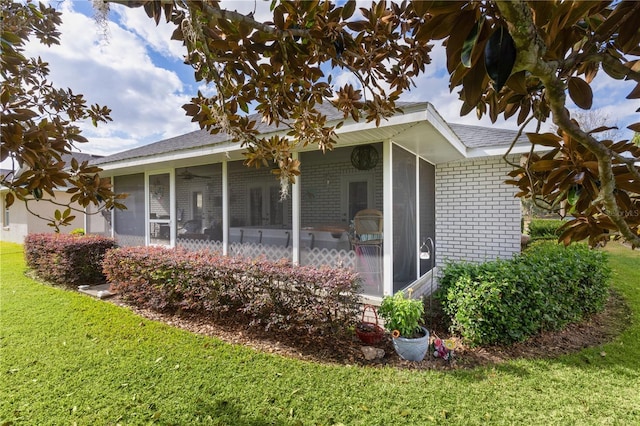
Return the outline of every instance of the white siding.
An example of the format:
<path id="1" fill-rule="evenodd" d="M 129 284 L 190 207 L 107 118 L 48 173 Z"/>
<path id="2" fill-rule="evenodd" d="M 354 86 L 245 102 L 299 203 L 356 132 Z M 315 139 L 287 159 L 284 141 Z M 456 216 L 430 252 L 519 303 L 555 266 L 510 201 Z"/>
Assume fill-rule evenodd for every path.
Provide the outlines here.
<path id="1" fill-rule="evenodd" d="M 35 233 L 51 233 L 55 232 L 53 228 L 47 225 L 48 221 L 37 217 L 28 212 L 24 202 L 16 200 L 9 210 L 9 223 L 7 227 L 3 220 L 0 232 L 0 240 L 7 242 L 12 242 L 23 244 L 25 238 L 28 234 Z M 56 209 L 64 210 L 66 208 L 49 203 L 46 198 L 40 201 L 30 201 L 29 208 L 34 212 L 46 218 L 53 216 Z M 64 234 L 69 233 L 75 229 L 84 227 L 84 212 L 72 211 L 75 218 L 69 226 L 64 226 L 60 228 L 60 232 Z M 56 202 L 63 203 L 68 203 L 72 195 L 56 191 Z M 5 190 L 0 195 L 2 199 L 2 214 L 4 214 L 4 202 Z M 74 208 L 81 209 L 80 205 L 74 204 Z"/>
<path id="2" fill-rule="evenodd" d="M 436 167 L 436 240 L 439 266 L 446 260 L 464 260 L 478 262 L 511 257 L 520 251 L 520 239 L 521 235 L 520 222 L 521 217 L 520 200 L 514 197 L 517 188 L 504 183 L 512 169 L 501 157 L 484 157 L 441 164 Z"/>

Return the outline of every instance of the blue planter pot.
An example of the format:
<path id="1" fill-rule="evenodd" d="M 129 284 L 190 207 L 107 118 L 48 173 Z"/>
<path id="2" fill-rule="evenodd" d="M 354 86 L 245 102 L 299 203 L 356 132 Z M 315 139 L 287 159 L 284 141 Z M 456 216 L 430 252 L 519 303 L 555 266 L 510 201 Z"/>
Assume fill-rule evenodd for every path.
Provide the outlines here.
<path id="1" fill-rule="evenodd" d="M 428 331 L 425 327 L 420 327 L 424 333 L 424 337 L 414 338 L 410 338 L 400 337 L 392 339 L 393 341 L 394 348 L 399 356 L 404 359 L 410 361 L 422 361 L 427 353 L 429 345 L 429 340 L 430 336 Z"/>

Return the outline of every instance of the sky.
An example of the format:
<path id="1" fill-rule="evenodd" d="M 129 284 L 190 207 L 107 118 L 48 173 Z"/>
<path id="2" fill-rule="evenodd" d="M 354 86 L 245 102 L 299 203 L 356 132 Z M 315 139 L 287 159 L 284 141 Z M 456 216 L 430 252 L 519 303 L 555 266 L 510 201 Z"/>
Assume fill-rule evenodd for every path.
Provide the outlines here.
<path id="1" fill-rule="evenodd" d="M 50 64 L 50 79 L 57 87 L 70 88 L 76 93 L 82 93 L 89 104 L 105 105 L 112 109 L 112 122 L 94 127 L 89 123 L 79 124 L 89 142 L 77 145 L 81 152 L 99 155 L 107 155 L 193 131 L 199 128 L 185 114 L 181 106 L 186 103 L 200 90 L 207 94 L 208 88 L 195 81 L 191 68 L 182 62 L 186 51 L 181 42 L 169 40 L 174 26 L 162 22 L 157 28 L 141 9 L 112 4 L 106 37 L 93 18 L 94 11 L 90 0 L 63 0 L 50 3 L 62 12 L 61 45 L 47 47 L 35 42 L 29 44 L 26 53 L 30 56 L 39 56 Z M 473 112 L 462 118 L 459 114 L 461 104 L 456 93 L 449 93 L 444 49 L 437 43 L 432 52 L 432 62 L 425 73 L 416 79 L 416 87 L 402 96 L 401 101 L 431 102 L 447 122 L 517 129 L 515 117 L 507 121 L 501 118 L 494 124 L 486 117 L 479 121 Z M 616 121 L 619 127 L 623 128 L 637 120 L 636 108 L 640 107 L 640 102 L 624 99 L 633 87 L 632 83 L 615 81 L 599 76 L 592 84 L 594 91 L 594 108 L 603 115 Z M 256 19 L 268 19 L 270 1 L 250 0 L 224 0 L 222 6 L 245 13 L 255 11 Z M 335 81 L 351 80 L 349 73 L 335 73 Z M 633 135 L 627 130 L 621 137 L 629 138 Z"/>

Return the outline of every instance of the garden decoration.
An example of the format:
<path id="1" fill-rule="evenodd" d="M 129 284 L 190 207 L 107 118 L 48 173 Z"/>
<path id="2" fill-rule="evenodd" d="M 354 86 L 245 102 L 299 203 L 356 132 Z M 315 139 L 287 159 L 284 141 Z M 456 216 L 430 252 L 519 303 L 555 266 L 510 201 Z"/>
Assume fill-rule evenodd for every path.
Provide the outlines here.
<path id="1" fill-rule="evenodd" d="M 375 306 L 366 304 L 363 308 L 362 315 L 362 320 L 356 327 L 356 335 L 362 342 L 370 345 L 378 343 L 384 335 L 384 329 L 379 324 L 378 316 Z M 365 315 L 367 310 L 371 310 L 373 312 L 375 319 L 375 323 L 365 321 Z"/>
<path id="2" fill-rule="evenodd" d="M 454 355 L 455 343 L 452 339 L 448 339 L 444 340 L 439 338 L 435 336 L 436 337 L 433 344 L 434 348 L 433 356 L 437 358 L 441 358 L 446 361 L 451 361 Z"/>
<path id="3" fill-rule="evenodd" d="M 429 345 L 429 333 L 427 329 L 419 325 L 419 322 L 422 318 L 424 311 L 424 306 L 422 300 L 415 299 L 411 299 L 412 290 L 409 290 L 409 298 L 405 298 L 404 294 L 401 290 L 393 296 L 385 296 L 379 309 L 379 314 L 385 321 L 385 326 L 392 334 L 392 342 L 397 354 L 402 358 L 409 361 L 422 361 L 427 353 Z"/>

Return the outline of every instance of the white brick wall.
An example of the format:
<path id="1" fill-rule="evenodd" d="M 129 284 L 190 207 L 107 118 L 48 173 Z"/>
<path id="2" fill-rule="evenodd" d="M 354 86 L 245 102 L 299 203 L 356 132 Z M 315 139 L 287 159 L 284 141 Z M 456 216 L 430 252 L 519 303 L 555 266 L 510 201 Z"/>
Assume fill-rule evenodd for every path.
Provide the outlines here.
<path id="1" fill-rule="evenodd" d="M 504 183 L 512 168 L 500 157 L 482 157 L 443 164 L 436 166 L 436 238 L 438 262 L 441 266 L 445 260 L 465 260 L 479 262 L 501 258 L 509 258 L 520 251 L 520 238 L 521 234 L 520 223 L 521 214 L 519 198 L 515 198 L 516 188 Z"/>

